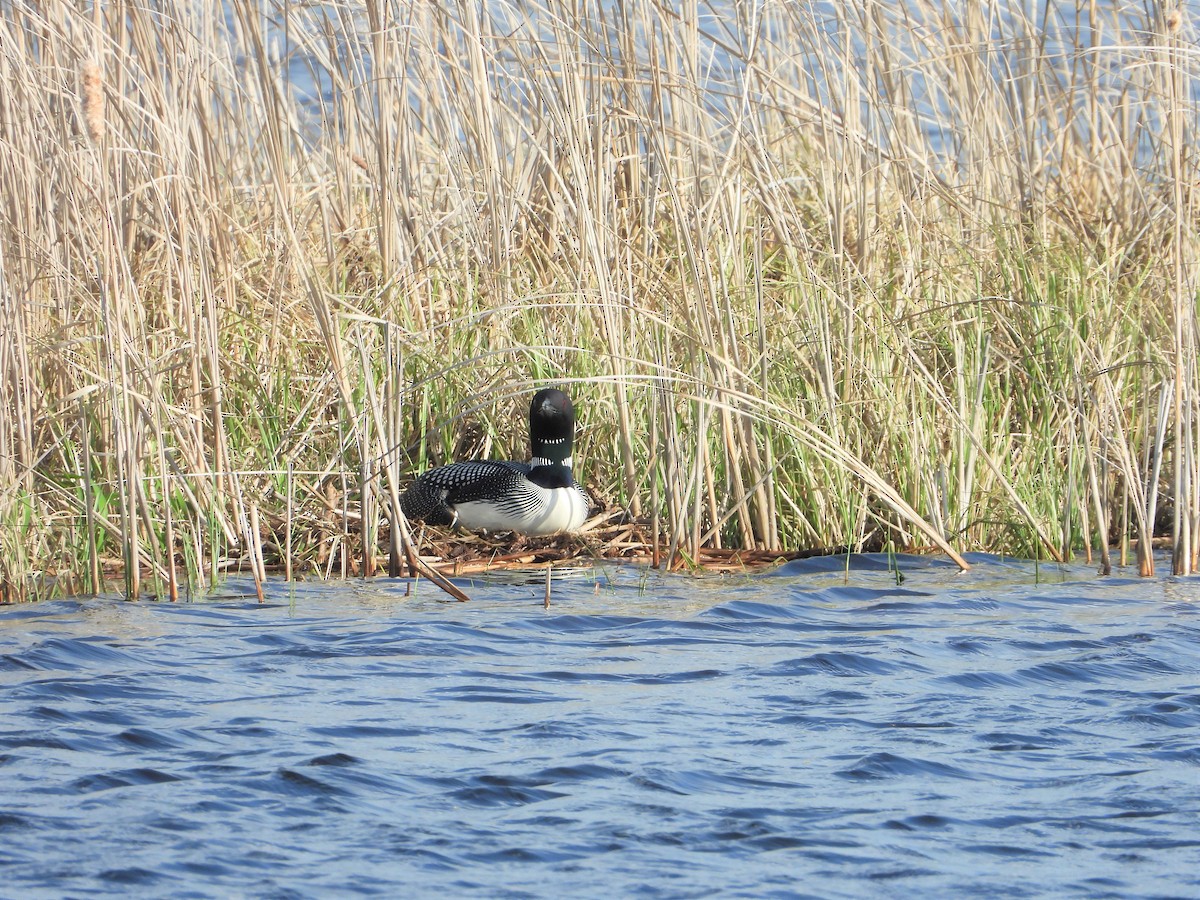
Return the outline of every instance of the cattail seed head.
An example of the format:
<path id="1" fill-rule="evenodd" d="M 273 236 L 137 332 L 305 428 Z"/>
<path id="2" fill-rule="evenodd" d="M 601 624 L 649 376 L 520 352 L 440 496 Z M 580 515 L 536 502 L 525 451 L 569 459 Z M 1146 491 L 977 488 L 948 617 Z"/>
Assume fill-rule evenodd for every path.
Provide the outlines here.
<path id="1" fill-rule="evenodd" d="M 84 122 L 88 133 L 93 142 L 99 144 L 105 134 L 105 101 L 102 75 L 99 65 L 90 59 L 82 66 L 82 93 Z"/>
<path id="2" fill-rule="evenodd" d="M 1168 33 L 1173 34 L 1178 33 L 1182 25 L 1182 11 L 1178 8 L 1170 10 L 1166 15 L 1165 20 L 1165 25 Z"/>

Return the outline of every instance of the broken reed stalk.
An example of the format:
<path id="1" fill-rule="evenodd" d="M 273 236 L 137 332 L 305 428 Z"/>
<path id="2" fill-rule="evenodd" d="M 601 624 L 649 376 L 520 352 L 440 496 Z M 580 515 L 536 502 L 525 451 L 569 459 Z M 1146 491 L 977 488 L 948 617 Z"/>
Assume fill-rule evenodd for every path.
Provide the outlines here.
<path id="1" fill-rule="evenodd" d="M 1087 479 L 1088 494 L 1092 501 L 1099 538 L 1099 547 L 1101 559 L 1101 574 L 1108 575 L 1112 573 L 1112 566 L 1107 537 L 1108 531 L 1108 517 L 1105 497 L 1100 490 L 1100 480 L 1097 472 L 1098 464 L 1093 457 L 1098 448 L 1094 439 L 1088 408 L 1081 386 L 1077 385 L 1077 401 L 1083 435 L 1083 453 Z"/>
<path id="2" fill-rule="evenodd" d="M 648 468 L 651 494 L 650 499 L 652 546 L 652 568 L 659 569 L 661 564 L 661 523 L 660 424 L 658 395 L 660 390 L 656 385 L 653 389 L 655 405 L 650 418 L 650 436 Z"/>
<path id="3" fill-rule="evenodd" d="M 287 460 L 285 518 L 284 533 L 284 554 L 285 580 L 290 584 L 293 580 L 293 542 L 294 520 L 294 466 L 293 459 L 289 456 Z"/>
<path id="4" fill-rule="evenodd" d="M 1185 278 L 1185 212 L 1184 183 L 1187 176 L 1183 164 L 1184 138 L 1182 69 L 1175 68 L 1181 63 L 1178 33 L 1181 25 L 1181 11 L 1173 10 L 1164 18 L 1163 55 L 1160 64 L 1168 101 L 1167 127 L 1171 182 L 1173 299 L 1174 303 L 1174 358 L 1173 519 L 1173 574 L 1188 574 L 1193 570 L 1191 518 L 1185 502 L 1191 495 L 1191 482 L 1188 455 L 1195 455 L 1195 448 L 1189 446 L 1191 410 L 1191 373 L 1194 356 L 1190 351 L 1194 329 L 1194 298 L 1187 294 Z"/>
<path id="5" fill-rule="evenodd" d="M 264 584 L 266 580 L 266 575 L 262 544 L 258 506 L 257 503 L 251 503 L 249 511 L 248 551 L 255 587 L 257 601 L 261 603 L 265 602 L 264 591 Z"/>
<path id="6" fill-rule="evenodd" d="M 1172 384 L 1164 380 L 1160 387 L 1157 415 L 1153 420 L 1147 419 L 1147 429 L 1154 424 L 1153 439 L 1148 432 L 1146 445 L 1150 463 L 1144 467 L 1146 481 L 1145 486 L 1147 501 L 1146 519 L 1152 526 L 1157 517 L 1157 506 L 1159 498 L 1159 485 L 1161 480 L 1163 455 L 1169 423 L 1172 393 Z M 1140 554 L 1139 574 L 1147 577 L 1154 574 L 1153 554 L 1151 547 L 1139 546 Z"/>
<path id="7" fill-rule="evenodd" d="M 389 531 L 388 573 L 390 577 L 400 577 L 404 554 L 403 531 L 394 524 L 397 516 L 401 515 L 399 499 L 400 467 L 400 449 L 404 406 L 398 381 L 403 370 L 403 356 L 394 337 L 392 323 L 384 323 L 383 330 L 385 377 L 383 393 L 382 443 L 384 448 L 382 463 L 387 487 Z"/>
<path id="8" fill-rule="evenodd" d="M 165 447 L 165 438 L 161 424 L 157 404 L 154 410 L 155 443 L 157 448 L 160 492 L 160 500 L 163 518 L 163 550 L 165 557 L 165 566 L 168 577 L 167 597 L 170 602 L 177 602 L 179 598 L 179 590 L 175 548 L 176 540 L 173 511 L 171 507 L 172 501 L 172 475 L 168 468 Z"/>
<path id="9" fill-rule="evenodd" d="M 469 602 L 469 596 L 440 573 L 424 562 L 420 557 L 407 520 L 397 505 L 393 512 L 397 515 L 391 526 L 401 530 L 401 544 L 404 550 L 412 577 L 423 576 L 433 584 L 459 602 Z"/>
<path id="10" fill-rule="evenodd" d="M 91 431 L 91 405 L 82 400 L 79 405 L 80 431 L 82 435 L 84 504 L 86 528 L 86 551 L 89 592 L 94 595 L 100 593 L 102 589 L 95 509 L 95 488 L 93 482 L 92 442 Z"/>
<path id="11" fill-rule="evenodd" d="M 374 483 L 372 473 L 371 458 L 374 448 L 370 442 L 359 448 L 360 458 L 360 533 L 362 562 L 361 567 L 362 578 L 374 577 L 376 565 L 375 558 L 377 534 L 374 518 Z M 367 429 L 363 428 L 359 430 L 365 439 L 369 441 Z"/>

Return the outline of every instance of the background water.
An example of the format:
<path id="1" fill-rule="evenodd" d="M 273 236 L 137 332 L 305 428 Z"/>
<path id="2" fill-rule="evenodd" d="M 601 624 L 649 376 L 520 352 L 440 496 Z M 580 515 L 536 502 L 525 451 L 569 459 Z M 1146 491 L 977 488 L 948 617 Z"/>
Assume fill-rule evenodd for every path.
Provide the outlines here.
<path id="1" fill-rule="evenodd" d="M 268 604 L 256 605 L 228 582 L 219 593 L 192 603 L 57 602 L 0 609 L 0 895 L 16 897 L 79 895 L 303 897 L 360 894 L 427 896 L 913 896 L 1195 896 L 1200 894 L 1200 580 L 1099 578 L 1087 567 L 1047 568 L 983 557 L 964 575 L 938 560 L 901 558 L 901 584 L 882 557 L 857 557 L 848 576 L 841 560 L 807 561 L 758 577 L 694 579 L 617 568 L 561 577 L 550 610 L 541 608 L 541 587 L 515 578 L 475 579 L 470 604 L 446 604 L 426 585 L 407 598 L 403 581 L 272 585 Z"/>

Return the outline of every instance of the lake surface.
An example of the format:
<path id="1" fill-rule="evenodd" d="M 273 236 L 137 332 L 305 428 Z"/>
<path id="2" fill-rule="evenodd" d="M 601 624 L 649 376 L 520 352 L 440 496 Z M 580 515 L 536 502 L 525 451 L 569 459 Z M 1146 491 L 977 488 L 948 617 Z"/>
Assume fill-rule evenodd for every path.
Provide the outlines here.
<path id="1" fill-rule="evenodd" d="M 729 897 L 1200 896 L 1200 579 L 1098 577 L 1089 566 L 1049 567 L 979 556 L 966 575 L 937 559 L 903 558 L 859 557 L 797 562 L 755 577 L 697 579 L 616 567 L 562 574 L 547 611 L 540 580 L 506 576 L 463 581 L 474 601 L 448 604 L 426 583 L 410 598 L 402 581 L 272 584 L 262 606 L 238 580 L 192 603 L 128 603 L 105 598 L 0 608 L 0 896 L 113 896 Z"/>

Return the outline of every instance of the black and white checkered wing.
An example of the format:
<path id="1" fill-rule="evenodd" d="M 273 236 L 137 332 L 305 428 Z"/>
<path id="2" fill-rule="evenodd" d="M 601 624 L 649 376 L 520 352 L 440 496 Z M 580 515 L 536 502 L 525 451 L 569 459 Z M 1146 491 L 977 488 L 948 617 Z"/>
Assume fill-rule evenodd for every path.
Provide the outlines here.
<path id="1" fill-rule="evenodd" d="M 457 523 L 458 517 L 456 508 L 459 504 L 477 502 L 497 502 L 511 495 L 519 496 L 528 483 L 525 476 L 530 467 L 524 463 L 493 461 L 469 461 L 442 466 L 425 473 L 401 496 L 401 508 L 407 518 L 423 520 L 431 525 L 452 525 Z"/>

